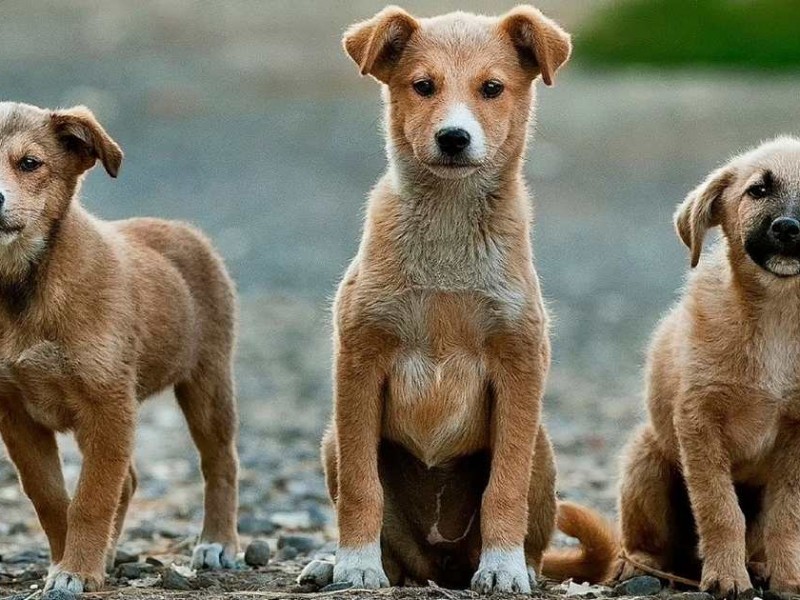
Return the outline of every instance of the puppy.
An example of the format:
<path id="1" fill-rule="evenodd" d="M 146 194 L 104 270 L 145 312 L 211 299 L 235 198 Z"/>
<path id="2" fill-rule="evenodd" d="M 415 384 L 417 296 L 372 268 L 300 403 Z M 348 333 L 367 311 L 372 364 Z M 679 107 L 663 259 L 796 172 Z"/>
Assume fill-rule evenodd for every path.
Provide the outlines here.
<path id="1" fill-rule="evenodd" d="M 559 26 L 532 7 L 522 6 L 499 18 L 457 13 L 421 20 L 394 6 L 346 31 L 343 47 L 362 72 L 383 84 L 389 168 L 370 195 L 361 247 L 340 284 L 334 308 L 334 417 L 323 443 L 323 460 L 330 494 L 336 506 L 340 538 L 332 580 L 368 588 L 432 580 L 449 587 L 468 587 L 481 592 L 530 592 L 554 526 L 556 508 L 552 448 L 541 422 L 541 400 L 550 360 L 548 326 L 530 246 L 530 199 L 521 174 L 534 98 L 532 83 L 540 77 L 548 86 L 571 53 L 570 38 Z M 323 569 L 313 562 L 300 578 L 313 581 Z"/>
<path id="2" fill-rule="evenodd" d="M 675 218 L 678 234 L 691 251 L 691 263 L 696 269 L 688 281 L 682 298 L 658 327 L 650 350 L 647 377 L 649 423 L 638 432 L 628 448 L 621 486 L 620 508 L 623 548 L 632 560 L 619 566 L 622 579 L 635 573 L 633 562 L 701 580 L 701 588 L 727 597 L 753 588 L 748 562 L 778 592 L 800 593 L 800 369 L 800 147 L 800 139 L 783 137 L 736 158 L 713 173 L 679 207 Z M 721 226 L 723 237 L 706 259 L 700 261 L 703 239 L 709 227 Z"/>
<path id="3" fill-rule="evenodd" d="M 232 567 L 237 548 L 236 519 L 237 496 L 236 409 L 233 393 L 231 354 L 234 346 L 235 292 L 220 258 L 201 234 L 184 224 L 150 219 L 103 222 L 89 215 L 76 198 L 85 172 L 99 160 L 111 176 L 116 178 L 124 154 L 85 107 L 52 111 L 21 104 L 0 102 L 0 434 L 49 540 L 52 564 L 45 588 L 78 593 L 102 587 L 105 566 L 113 564 L 114 550 L 136 482 L 132 458 L 138 402 L 172 385 L 200 453 L 206 485 L 204 529 L 192 560 L 195 567 Z M 71 501 L 64 486 L 55 432 L 73 431 L 84 460 L 75 496 Z"/>

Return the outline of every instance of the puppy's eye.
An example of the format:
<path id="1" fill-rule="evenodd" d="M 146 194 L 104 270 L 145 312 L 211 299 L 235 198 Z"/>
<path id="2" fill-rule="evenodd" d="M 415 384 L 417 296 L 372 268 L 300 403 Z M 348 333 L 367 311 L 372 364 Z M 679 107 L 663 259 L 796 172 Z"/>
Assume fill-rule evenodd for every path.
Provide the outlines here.
<path id="1" fill-rule="evenodd" d="M 762 199 L 769 195 L 769 190 L 768 186 L 763 183 L 759 183 L 749 187 L 747 190 L 747 194 L 755 199 Z"/>
<path id="2" fill-rule="evenodd" d="M 26 172 L 32 172 L 37 170 L 42 166 L 43 162 L 36 158 L 31 156 L 26 156 L 18 161 L 18 167 L 21 171 Z"/>
<path id="3" fill-rule="evenodd" d="M 429 97 L 433 95 L 435 91 L 435 86 L 433 81 L 429 79 L 422 79 L 414 82 L 412 85 L 413 88 L 417 94 L 423 97 Z"/>
<path id="4" fill-rule="evenodd" d="M 501 95 L 504 90 L 504 85 L 500 82 L 496 80 L 489 80 L 482 84 L 481 92 L 484 98 L 490 99 L 495 98 Z"/>

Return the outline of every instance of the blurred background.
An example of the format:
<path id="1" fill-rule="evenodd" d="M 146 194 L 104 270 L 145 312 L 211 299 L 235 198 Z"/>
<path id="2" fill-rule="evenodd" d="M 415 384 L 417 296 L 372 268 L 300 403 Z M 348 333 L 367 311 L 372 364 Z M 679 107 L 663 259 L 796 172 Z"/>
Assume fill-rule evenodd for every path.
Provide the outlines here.
<path id="1" fill-rule="evenodd" d="M 379 85 L 360 77 L 339 46 L 346 25 L 371 16 L 384 5 L 380 1 L 190 0 L 0 0 L 0 79 L 2 97 L 50 107 L 84 103 L 93 109 L 127 153 L 120 179 L 111 181 L 98 168 L 84 185 L 83 202 L 97 215 L 110 219 L 147 215 L 188 220 L 205 229 L 224 255 L 241 292 L 242 314 L 237 372 L 242 418 L 242 533 L 275 538 L 289 531 L 304 531 L 320 543 L 334 535 L 316 453 L 318 440 L 330 410 L 329 302 L 338 279 L 357 248 L 365 196 L 384 168 Z M 655 324 L 674 299 L 688 266 L 688 255 L 671 228 L 672 209 L 707 172 L 730 155 L 781 132 L 800 133 L 800 43 L 797 0 L 541 0 L 537 5 L 573 33 L 577 51 L 552 88 L 540 88 L 537 123 L 526 169 L 535 194 L 534 246 L 542 285 L 554 318 L 554 361 L 546 399 L 546 419 L 559 453 L 560 493 L 613 513 L 618 449 L 642 415 L 640 389 L 645 344 Z M 168 396 L 149 403 L 142 412 L 137 459 L 143 482 L 130 514 L 126 543 L 135 549 L 198 532 L 201 512 L 201 480 L 184 423 Z M 0 555 L 45 547 L 35 517 L 0 450 Z M 460 9 L 496 14 L 511 8 L 513 2 L 403 0 L 403 6 L 420 17 Z M 73 446 L 65 438 L 65 469 L 74 483 L 80 465 Z"/>

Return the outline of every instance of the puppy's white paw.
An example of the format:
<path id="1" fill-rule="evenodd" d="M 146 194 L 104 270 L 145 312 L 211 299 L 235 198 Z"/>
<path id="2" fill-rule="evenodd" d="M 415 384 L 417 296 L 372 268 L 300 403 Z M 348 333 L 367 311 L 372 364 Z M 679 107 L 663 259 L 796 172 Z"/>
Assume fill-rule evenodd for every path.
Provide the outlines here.
<path id="1" fill-rule="evenodd" d="M 373 589 L 389 587 L 389 582 L 382 565 L 380 544 L 376 542 L 357 548 L 340 547 L 337 551 L 333 574 L 334 583 L 348 583 L 358 589 Z"/>
<path id="2" fill-rule="evenodd" d="M 194 570 L 207 569 L 217 570 L 220 569 L 231 569 L 235 567 L 236 551 L 236 547 L 232 544 L 224 545 L 220 543 L 212 542 L 204 542 L 196 545 L 193 552 L 191 566 Z"/>
<path id="3" fill-rule="evenodd" d="M 59 591 L 67 592 L 78 595 L 90 589 L 99 589 L 100 585 L 91 586 L 87 580 L 83 577 L 75 573 L 62 570 L 58 565 L 52 565 L 49 570 L 47 578 L 45 582 L 44 592 Z"/>
<path id="4" fill-rule="evenodd" d="M 333 583 L 334 575 L 334 562 L 331 560 L 312 560 L 302 571 L 297 580 L 299 585 L 312 584 L 319 588 L 322 588 Z"/>
<path id="5" fill-rule="evenodd" d="M 509 550 L 488 549 L 482 552 L 478 569 L 473 578 L 471 586 L 473 591 L 483 594 L 502 593 L 521 593 L 530 594 L 535 582 L 535 573 L 527 567 L 523 548 L 519 547 Z"/>

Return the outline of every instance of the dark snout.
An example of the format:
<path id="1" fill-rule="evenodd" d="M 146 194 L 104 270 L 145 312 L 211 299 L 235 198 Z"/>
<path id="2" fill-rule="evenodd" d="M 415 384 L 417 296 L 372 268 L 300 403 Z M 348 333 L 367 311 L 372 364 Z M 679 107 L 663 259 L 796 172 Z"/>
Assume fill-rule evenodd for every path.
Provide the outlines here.
<path id="1" fill-rule="evenodd" d="M 469 147 L 471 140 L 471 136 L 465 129 L 449 127 L 439 130 L 435 137 L 437 145 L 442 153 L 448 156 L 453 157 L 459 154 Z"/>
<path id="2" fill-rule="evenodd" d="M 772 239 L 781 244 L 793 244 L 800 239 L 800 221 L 794 218 L 785 216 L 775 219 L 771 224 L 769 230 L 769 235 Z"/>
<path id="3" fill-rule="evenodd" d="M 5 201 L 5 197 L 1 191 L 0 194 L 0 212 L 1 212 L 4 206 Z"/>

